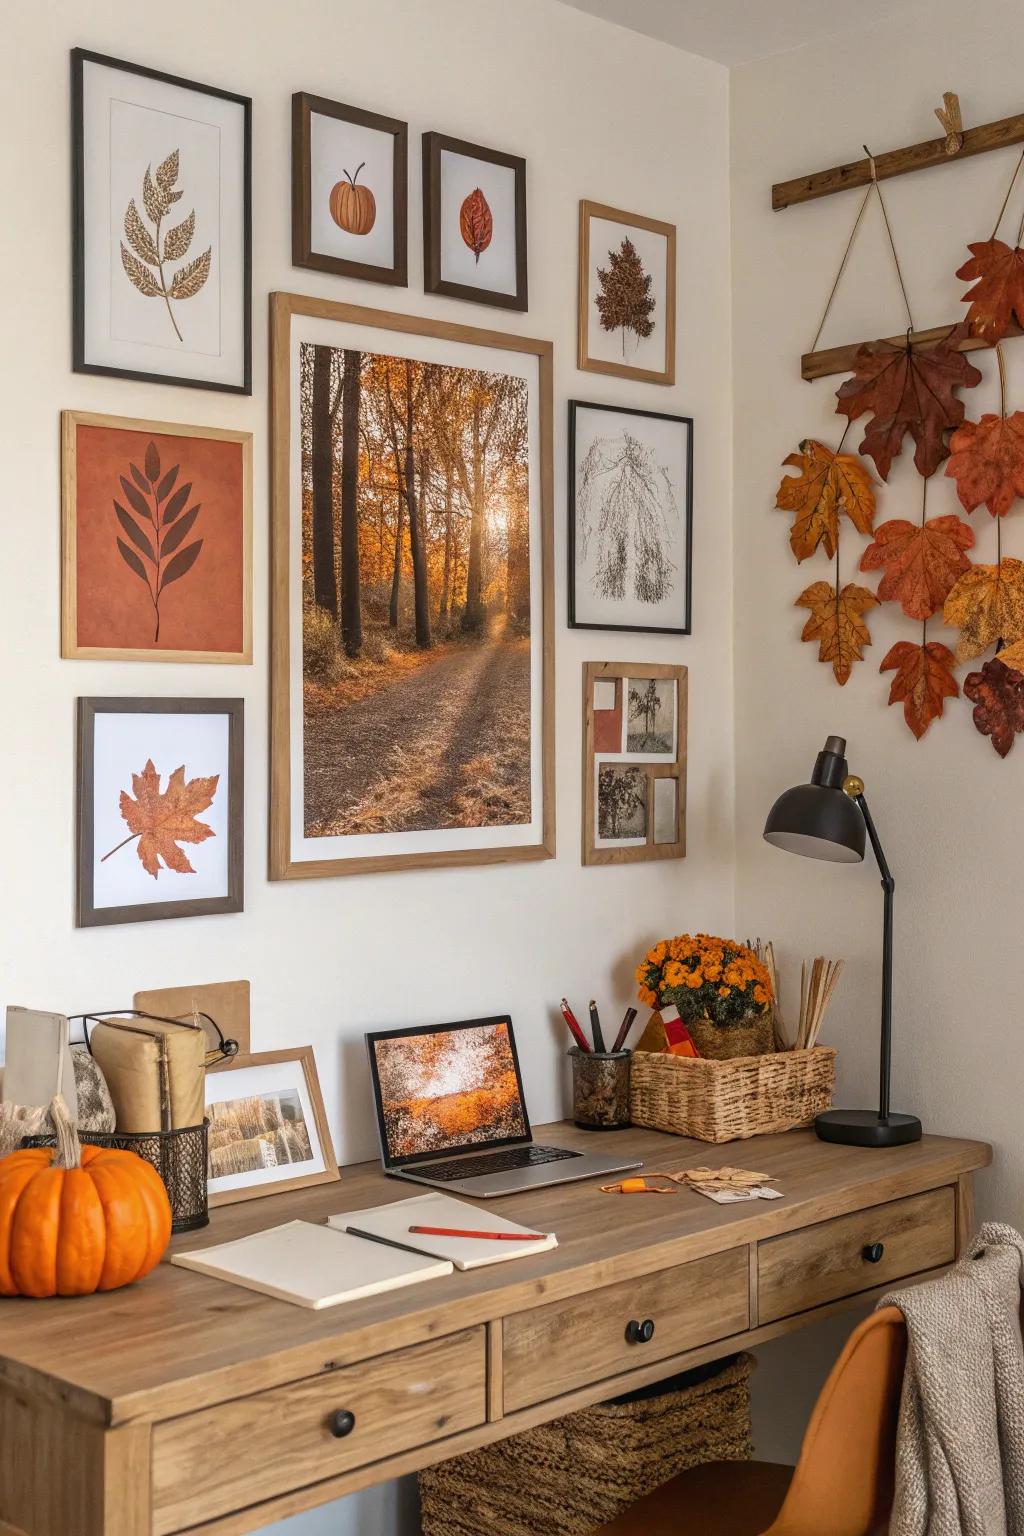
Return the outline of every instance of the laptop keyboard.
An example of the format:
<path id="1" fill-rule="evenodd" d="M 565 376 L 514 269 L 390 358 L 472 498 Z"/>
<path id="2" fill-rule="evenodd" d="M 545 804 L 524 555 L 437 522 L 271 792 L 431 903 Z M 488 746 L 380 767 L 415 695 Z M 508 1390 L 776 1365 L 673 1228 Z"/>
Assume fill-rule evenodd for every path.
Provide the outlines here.
<path id="1" fill-rule="evenodd" d="M 422 1166 L 419 1171 L 433 1179 L 444 1182 L 467 1179 L 478 1176 L 533 1167 L 579 1156 L 577 1152 L 564 1149 L 531 1144 L 472 1157 L 463 1156 L 452 1160 Z"/>

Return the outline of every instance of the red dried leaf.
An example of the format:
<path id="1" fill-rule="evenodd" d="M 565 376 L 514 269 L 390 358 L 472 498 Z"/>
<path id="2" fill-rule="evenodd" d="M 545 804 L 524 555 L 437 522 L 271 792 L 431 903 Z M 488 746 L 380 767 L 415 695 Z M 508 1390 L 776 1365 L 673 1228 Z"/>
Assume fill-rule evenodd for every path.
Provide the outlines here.
<path id="1" fill-rule="evenodd" d="M 460 208 L 460 231 L 464 242 L 473 253 L 477 263 L 481 254 L 491 243 L 493 228 L 493 221 L 491 211 L 482 190 L 478 187 L 465 198 Z"/>
<path id="2" fill-rule="evenodd" d="M 936 641 L 921 645 L 901 640 L 892 647 L 881 664 L 880 673 L 896 669 L 889 693 L 889 704 L 903 702 L 906 723 L 918 740 L 923 736 L 934 719 L 942 716 L 944 699 L 958 696 L 959 689 L 954 677 L 955 657 L 946 646 Z"/>
<path id="3" fill-rule="evenodd" d="M 811 612 L 801 634 L 801 640 L 819 639 L 819 661 L 831 663 L 836 680 L 842 687 L 848 681 L 854 662 L 863 658 L 862 646 L 871 644 L 871 636 L 861 615 L 878 604 L 877 598 L 865 588 L 849 583 L 839 591 L 828 582 L 820 581 L 808 587 L 796 601 L 795 606 L 808 608 Z"/>
<path id="4" fill-rule="evenodd" d="M 950 455 L 944 474 L 955 479 L 961 503 L 970 514 L 983 502 L 993 516 L 1004 516 L 1017 496 L 1024 496 L 1024 412 L 1019 411 L 1008 417 L 985 413 L 978 422 L 965 421 L 951 436 Z"/>
<path id="5" fill-rule="evenodd" d="M 974 333 L 992 344 L 1009 334 L 1015 316 L 1018 323 L 1024 327 L 1024 252 L 1020 248 L 1012 249 L 999 239 L 969 244 L 971 259 L 958 269 L 956 276 L 963 280 L 978 280 L 964 297 L 964 302 L 971 301 L 966 322 Z"/>
<path id="6" fill-rule="evenodd" d="M 1024 674 L 1005 665 L 997 656 L 985 663 L 981 671 L 969 674 L 964 682 L 963 693 L 975 706 L 973 713 L 974 724 L 980 733 L 990 737 L 994 748 L 1001 757 L 1005 758 L 1012 747 L 1015 735 L 1024 731 Z"/>
<path id="7" fill-rule="evenodd" d="M 874 541 L 865 551 L 860 564 L 861 571 L 884 569 L 885 573 L 878 587 L 878 595 L 881 601 L 899 601 L 907 617 L 925 620 L 940 608 L 961 575 L 971 566 L 964 552 L 975 544 L 973 530 L 955 514 L 930 519 L 922 525 L 899 519 L 887 521 L 875 531 Z"/>

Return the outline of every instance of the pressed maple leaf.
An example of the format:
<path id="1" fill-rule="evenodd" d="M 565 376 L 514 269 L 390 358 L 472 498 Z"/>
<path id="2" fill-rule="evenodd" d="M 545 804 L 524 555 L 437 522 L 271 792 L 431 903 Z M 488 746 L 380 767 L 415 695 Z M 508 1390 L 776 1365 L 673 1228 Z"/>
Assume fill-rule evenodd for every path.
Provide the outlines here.
<path id="1" fill-rule="evenodd" d="M 957 427 L 964 418 L 964 403 L 953 395 L 954 389 L 975 386 L 983 377 L 956 346 L 967 334 L 967 325 L 959 325 L 938 343 L 894 345 L 886 341 L 873 341 L 859 348 L 855 358 L 854 376 L 843 383 L 837 391 L 837 413 L 847 415 L 851 422 L 866 413 L 872 414 L 859 451 L 873 458 L 883 480 L 887 480 L 893 459 L 901 450 L 904 435 L 909 434 L 916 444 L 914 462 L 922 476 L 931 476 L 946 455 L 944 431 Z"/>
<path id="2" fill-rule="evenodd" d="M 795 606 L 809 608 L 810 615 L 803 628 L 801 639 L 806 641 L 819 639 L 819 661 L 831 663 L 837 682 L 842 686 L 848 681 L 855 660 L 863 659 L 863 646 L 871 644 L 871 637 L 862 615 L 871 608 L 878 605 L 878 599 L 866 588 L 849 583 L 837 591 L 831 583 L 819 581 L 806 588 L 796 601 Z"/>
<path id="3" fill-rule="evenodd" d="M 923 736 L 932 722 L 943 714 L 943 702 L 946 698 L 959 696 L 959 689 L 954 677 L 955 657 L 948 647 L 938 642 L 928 642 L 922 645 L 900 640 L 889 650 L 880 667 L 881 674 L 896 669 L 889 693 L 889 704 L 903 702 L 905 721 L 918 740 Z"/>
<path id="4" fill-rule="evenodd" d="M 1024 639 L 1024 561 L 1007 557 L 997 565 L 974 565 L 960 577 L 945 601 L 943 615 L 945 624 L 961 631 L 955 654 L 959 661 L 971 661 L 1001 639 L 1008 647 Z"/>
<path id="5" fill-rule="evenodd" d="M 865 551 L 859 564 L 862 571 L 881 569 L 885 572 L 878 588 L 879 600 L 899 602 L 907 616 L 916 619 L 927 619 L 939 609 L 961 575 L 971 567 L 965 551 L 974 545 L 973 530 L 956 515 L 943 515 L 919 525 L 903 519 L 888 520 L 875 531 L 874 541 Z"/>
<path id="6" fill-rule="evenodd" d="M 875 496 L 870 473 L 856 455 L 835 453 L 819 442 L 807 438 L 800 443 L 798 452 L 789 455 L 782 463 L 800 470 L 797 476 L 784 476 L 778 489 L 776 507 L 796 513 L 790 534 L 791 546 L 798 562 L 810 557 L 821 543 L 830 558 L 835 555 L 839 513 L 844 511 L 861 534 L 871 534 L 875 510 Z"/>
<path id="7" fill-rule="evenodd" d="M 974 333 L 992 345 L 1010 333 L 1015 316 L 1019 325 L 1024 325 L 1024 252 L 1020 247 L 1010 248 L 1004 241 L 994 238 L 988 241 L 969 244 L 971 258 L 957 271 L 956 276 L 963 280 L 977 280 L 964 297 L 964 302 L 971 301 L 966 323 Z"/>
<path id="8" fill-rule="evenodd" d="M 198 814 L 212 806 L 220 775 L 194 778 L 186 782 L 184 766 L 178 767 L 169 777 L 166 791 L 160 791 L 160 776 L 151 760 L 147 760 L 142 773 L 131 775 L 135 800 L 125 790 L 120 793 L 120 810 L 131 835 L 104 856 L 103 861 L 138 837 L 137 854 L 147 873 L 157 878 L 161 859 L 165 867 L 182 874 L 196 873 L 178 843 L 198 844 L 216 835 L 210 826 L 196 819 Z"/>
<path id="9" fill-rule="evenodd" d="M 968 514 L 984 503 L 993 516 L 1004 516 L 1017 496 L 1024 496 L 1024 412 L 1019 411 L 1008 417 L 987 413 L 977 422 L 966 421 L 950 436 L 950 457 L 944 473 L 956 481 L 959 498 Z"/>
<path id="10" fill-rule="evenodd" d="M 1005 758 L 1012 747 L 1015 735 L 1024 731 L 1024 674 L 1006 665 L 999 656 L 986 661 L 980 672 L 969 673 L 964 682 L 964 695 L 974 704 L 973 719 L 977 730 L 982 734 L 990 737 L 994 748 L 1001 757 Z"/>

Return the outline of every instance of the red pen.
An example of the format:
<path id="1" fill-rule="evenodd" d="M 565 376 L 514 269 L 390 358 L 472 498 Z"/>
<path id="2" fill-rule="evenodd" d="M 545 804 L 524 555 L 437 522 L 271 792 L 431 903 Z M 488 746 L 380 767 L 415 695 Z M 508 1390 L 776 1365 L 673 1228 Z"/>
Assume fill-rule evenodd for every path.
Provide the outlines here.
<path id="1" fill-rule="evenodd" d="M 568 1028 L 580 1050 L 589 1053 L 591 1052 L 591 1047 L 580 1025 L 572 1011 L 566 998 L 562 997 L 560 1005 L 561 1012 Z"/>
<path id="2" fill-rule="evenodd" d="M 481 1239 L 493 1241 L 537 1241 L 546 1240 L 548 1234 L 534 1233 L 513 1233 L 455 1229 L 420 1225 L 413 1225 L 407 1230 L 413 1234 L 472 1239 Z"/>

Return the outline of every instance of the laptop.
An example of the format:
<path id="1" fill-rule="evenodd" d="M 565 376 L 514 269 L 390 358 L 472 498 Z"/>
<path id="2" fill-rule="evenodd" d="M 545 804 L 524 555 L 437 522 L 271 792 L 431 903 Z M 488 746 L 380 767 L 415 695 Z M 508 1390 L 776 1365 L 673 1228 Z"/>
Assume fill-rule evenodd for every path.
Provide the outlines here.
<path id="1" fill-rule="evenodd" d="M 608 1175 L 643 1166 L 634 1158 L 535 1144 L 530 1127 L 511 1018 L 501 1016 L 446 1024 L 367 1033 L 367 1039 L 383 1165 L 388 1175 L 471 1197 L 495 1197 L 540 1187 Z"/>

